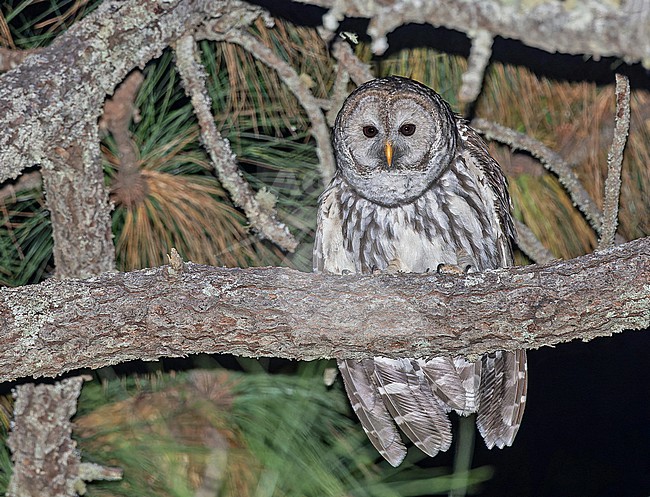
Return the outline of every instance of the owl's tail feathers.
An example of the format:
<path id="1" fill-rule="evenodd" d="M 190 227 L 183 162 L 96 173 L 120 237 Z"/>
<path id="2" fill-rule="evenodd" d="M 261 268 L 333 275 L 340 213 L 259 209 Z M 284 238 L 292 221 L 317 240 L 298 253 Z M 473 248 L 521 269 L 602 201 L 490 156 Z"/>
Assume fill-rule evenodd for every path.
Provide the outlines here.
<path id="1" fill-rule="evenodd" d="M 463 358 L 435 357 L 420 364 L 434 394 L 450 409 L 454 410 L 459 414 L 465 416 L 476 412 L 479 405 L 479 391 L 482 365 L 481 361 L 471 362 Z"/>
<path id="2" fill-rule="evenodd" d="M 337 362 L 349 398 L 353 409 L 360 421 L 364 430 L 372 444 L 385 459 L 394 467 L 399 466 L 407 454 L 407 449 L 402 441 L 391 415 L 387 410 L 372 379 L 374 368 L 374 359 L 359 360 L 341 360 Z"/>
<path id="3" fill-rule="evenodd" d="M 449 449 L 452 439 L 451 424 L 443 406 L 433 396 L 418 361 L 409 359 L 392 359 L 378 357 L 374 358 L 374 374 L 373 378 L 386 407 L 397 424 L 413 443 L 425 453 L 433 458 L 439 451 L 445 451 Z"/>
<path id="4" fill-rule="evenodd" d="M 527 362 L 525 349 L 512 352 L 499 351 L 485 355 L 482 359 L 482 371 L 480 395 L 480 403 L 477 419 L 477 426 L 488 448 L 510 446 L 513 442 L 520 425 L 525 407 L 527 391 Z"/>

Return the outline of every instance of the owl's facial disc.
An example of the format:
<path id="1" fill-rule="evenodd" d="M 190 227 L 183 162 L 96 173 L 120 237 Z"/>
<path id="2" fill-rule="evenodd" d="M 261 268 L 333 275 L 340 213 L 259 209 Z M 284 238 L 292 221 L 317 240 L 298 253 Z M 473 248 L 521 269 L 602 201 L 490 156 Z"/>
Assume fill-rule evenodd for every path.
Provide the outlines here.
<path id="1" fill-rule="evenodd" d="M 442 112 L 438 101 L 433 101 L 426 96 L 404 92 L 400 94 L 370 90 L 352 95 L 346 102 L 339 115 L 334 137 L 337 162 L 344 178 L 359 194 L 372 201 L 385 205 L 396 205 L 413 201 L 425 192 L 452 160 L 455 154 L 455 140 L 450 140 L 449 136 L 456 132 L 454 123 Z"/>

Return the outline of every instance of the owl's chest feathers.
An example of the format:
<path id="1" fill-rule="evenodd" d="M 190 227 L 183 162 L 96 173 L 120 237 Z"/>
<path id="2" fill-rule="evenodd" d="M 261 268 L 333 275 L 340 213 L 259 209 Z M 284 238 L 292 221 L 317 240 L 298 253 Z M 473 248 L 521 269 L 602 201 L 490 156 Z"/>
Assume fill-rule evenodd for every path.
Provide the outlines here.
<path id="1" fill-rule="evenodd" d="M 487 202 L 475 178 L 451 168 L 441 176 L 422 196 L 410 203 L 394 207 L 385 207 L 364 199 L 342 181 L 338 193 L 344 250 L 351 256 L 355 272 L 367 273 L 376 269 L 384 270 L 388 267 L 407 272 L 420 272 L 435 271 L 439 264 L 470 264 L 476 269 L 481 270 L 499 266 L 496 246 L 497 228 L 495 224 L 494 207 Z"/>

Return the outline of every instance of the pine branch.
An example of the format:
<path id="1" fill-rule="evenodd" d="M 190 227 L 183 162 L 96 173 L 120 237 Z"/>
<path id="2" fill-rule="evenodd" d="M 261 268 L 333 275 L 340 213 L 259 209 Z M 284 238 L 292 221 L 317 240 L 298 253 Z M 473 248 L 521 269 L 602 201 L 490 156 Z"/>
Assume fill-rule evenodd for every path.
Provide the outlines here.
<path id="1" fill-rule="evenodd" d="M 108 273 L 86 280 L 53 280 L 27 287 L 0 290 L 0 318 L 3 330 L 3 346 L 0 352 L 0 382 L 26 376 L 55 376 L 77 368 L 97 368 L 136 359 L 148 360 L 202 353 L 227 353 L 249 357 L 269 356 L 308 360 L 331 357 L 356 358 L 378 355 L 397 357 L 424 357 L 432 354 L 474 356 L 490 351 L 548 346 L 576 339 L 587 340 L 629 329 L 640 329 L 650 326 L 650 238 L 644 238 L 576 259 L 472 274 L 463 277 L 434 274 L 409 275 L 347 276 L 305 273 L 283 268 L 226 269 L 188 263 L 172 271 L 168 266 L 125 273 Z"/>

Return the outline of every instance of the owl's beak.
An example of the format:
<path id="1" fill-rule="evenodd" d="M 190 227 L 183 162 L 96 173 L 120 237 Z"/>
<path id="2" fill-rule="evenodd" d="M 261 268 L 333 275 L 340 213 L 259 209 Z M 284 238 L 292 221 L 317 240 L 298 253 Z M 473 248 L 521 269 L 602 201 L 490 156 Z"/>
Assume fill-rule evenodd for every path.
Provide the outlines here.
<path id="1" fill-rule="evenodd" d="M 393 149 L 392 145 L 388 140 L 385 145 L 385 155 L 387 162 L 388 166 L 391 167 L 393 158 Z"/>

